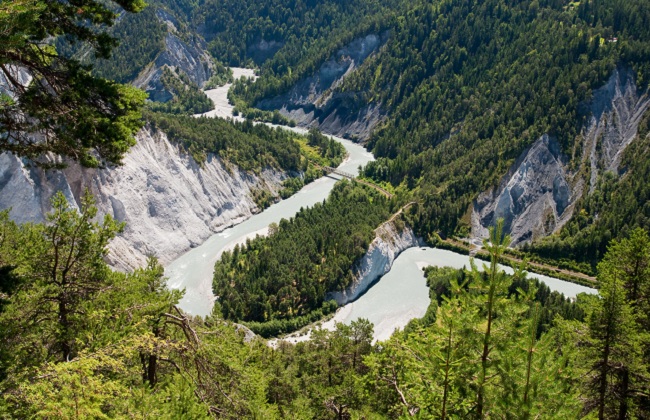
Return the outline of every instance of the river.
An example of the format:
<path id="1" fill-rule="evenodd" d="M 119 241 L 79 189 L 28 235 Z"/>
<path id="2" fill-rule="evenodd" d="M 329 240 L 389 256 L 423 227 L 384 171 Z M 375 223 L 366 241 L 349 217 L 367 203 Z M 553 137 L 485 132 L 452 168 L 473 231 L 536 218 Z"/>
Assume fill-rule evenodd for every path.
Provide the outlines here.
<path id="1" fill-rule="evenodd" d="M 355 301 L 346 305 L 338 310 L 333 318 L 323 324 L 322 328 L 333 329 L 336 322 L 348 324 L 359 318 L 365 318 L 374 324 L 374 339 L 380 341 L 389 338 L 396 328 L 403 328 L 411 319 L 423 317 L 430 302 L 423 268 L 427 266 L 447 266 L 455 268 L 470 267 L 470 257 L 447 250 L 427 247 L 419 248 L 406 249 L 395 261 L 391 270 L 363 295 Z M 558 291 L 569 297 L 574 297 L 580 293 L 597 293 L 594 289 L 538 274 L 528 272 L 528 278 L 536 278 L 548 285 L 551 290 Z M 512 267 L 500 266 L 506 273 L 513 273 Z M 482 269 L 483 260 L 476 260 L 477 268 Z M 298 341 L 304 338 L 290 338 L 289 341 Z"/>
<path id="2" fill-rule="evenodd" d="M 168 285 L 172 288 L 186 288 L 186 293 L 179 306 L 185 311 L 192 314 L 204 316 L 209 314 L 213 305 L 212 282 L 213 268 L 215 263 L 220 257 L 224 250 L 232 249 L 236 244 L 245 243 L 247 238 L 251 238 L 258 234 L 265 234 L 270 223 L 278 223 L 283 218 L 292 218 L 302 207 L 309 207 L 326 199 L 335 184 L 340 178 L 334 174 L 319 179 L 307 185 L 291 197 L 272 205 L 262 212 L 235 226 L 210 237 L 201 245 L 187 252 L 169 264 L 165 269 L 165 273 L 168 278 Z M 364 165 L 373 159 L 373 155 L 359 145 L 344 139 L 333 137 L 338 141 L 343 144 L 349 155 L 339 167 L 343 171 L 356 175 L 360 165 Z M 301 132 L 299 128 L 292 129 Z"/>
<path id="3" fill-rule="evenodd" d="M 328 196 L 338 177 L 328 176 L 319 179 L 308 185 L 291 197 L 273 205 L 242 223 L 212 236 L 201 245 L 187 252 L 168 265 L 165 270 L 170 288 L 185 288 L 186 292 L 179 306 L 190 314 L 204 316 L 210 314 L 214 299 L 212 292 L 212 278 L 214 265 L 224 251 L 233 248 L 258 234 L 266 234 L 269 224 L 293 217 L 300 209 L 322 201 Z M 450 266 L 458 268 L 469 265 L 469 257 L 449 251 L 430 248 L 412 248 L 403 252 L 395 261 L 392 270 L 357 300 L 339 309 L 334 317 L 323 325 L 327 328 L 333 328 L 335 322 L 348 323 L 361 317 L 369 319 L 375 326 L 375 340 L 387 339 L 395 328 L 401 328 L 411 319 L 423 316 L 429 304 L 428 292 L 422 268 L 427 265 Z M 333 137 L 346 148 L 349 157 L 338 167 L 342 170 L 357 175 L 359 166 L 374 160 L 373 155 L 360 146 L 345 139 Z M 205 92 L 215 102 L 215 110 L 202 115 L 223 117 L 232 115 L 232 109 L 227 100 L 227 92 L 230 85 Z M 581 292 L 596 293 L 593 289 L 541 275 L 529 274 L 545 282 L 552 289 L 572 297 Z M 236 76 L 252 77 L 252 71 L 243 69 L 233 69 Z M 304 129 L 290 128 L 294 131 L 304 133 Z M 305 336 L 293 340 L 306 339 Z M 511 272 L 509 267 L 504 269 Z"/>

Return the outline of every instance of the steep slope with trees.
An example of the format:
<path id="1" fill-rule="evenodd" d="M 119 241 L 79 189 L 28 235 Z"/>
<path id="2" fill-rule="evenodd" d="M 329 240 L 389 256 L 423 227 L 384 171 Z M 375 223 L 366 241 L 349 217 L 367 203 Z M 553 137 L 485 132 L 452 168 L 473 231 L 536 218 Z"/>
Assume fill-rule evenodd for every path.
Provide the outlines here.
<path id="1" fill-rule="evenodd" d="M 555 259 L 564 259 L 587 264 L 585 269 L 594 270 L 598 262 L 605 253 L 611 239 L 625 236 L 635 228 L 650 229 L 647 185 L 646 181 L 650 175 L 648 164 L 648 156 L 650 113 L 646 113 L 644 120 L 640 124 L 637 138 L 623 154 L 620 177 L 617 173 L 605 172 L 598 178 L 598 183 L 593 193 L 585 195 L 576 205 L 576 213 L 558 233 L 535 243 L 525 249 L 541 257 Z"/>
<path id="2" fill-rule="evenodd" d="M 20 1 L 2 2 L 0 9 L 0 25 L 4 28 L 0 36 L 0 152 L 11 152 L 37 161 L 47 152 L 75 159 L 85 166 L 96 166 L 107 163 L 118 163 L 135 142 L 133 136 L 142 125 L 140 112 L 145 96 L 141 91 L 106 79 L 95 77 L 78 60 L 58 54 L 50 39 L 56 37 L 64 37 L 66 42 L 83 42 L 99 57 L 107 58 L 116 41 L 103 30 L 93 30 L 89 25 L 110 27 L 118 16 L 103 2 L 84 0 L 78 4 Z M 118 5 L 130 12 L 139 11 L 145 6 L 140 0 L 118 0 L 109 4 Z"/>
<path id="3" fill-rule="evenodd" d="M 473 201 L 479 193 L 496 186 L 522 152 L 546 133 L 557 140 L 562 153 L 570 158 L 572 167 L 579 168 L 586 149 L 579 136 L 590 112 L 585 107 L 594 91 L 604 85 L 618 66 L 633 69 L 639 92 L 644 92 L 648 77 L 648 31 L 641 22 L 650 15 L 647 2 L 597 1 L 574 3 L 562 1 L 523 1 L 512 4 L 497 0 L 483 2 L 450 0 L 432 3 L 412 2 L 401 4 L 382 21 L 381 27 L 390 33 L 387 43 L 373 58 L 367 60 L 327 94 L 351 97 L 357 110 L 369 105 L 380 106 L 388 116 L 383 124 L 371 134 L 368 144 L 379 159 L 365 168 L 366 177 L 412 190 L 422 203 L 416 217 L 419 234 L 467 235 Z M 264 68 L 256 85 L 239 87 L 234 94 L 252 104 L 290 90 L 302 78 L 293 71 Z"/>
<path id="4" fill-rule="evenodd" d="M 648 415 L 648 323 L 650 240 L 642 229 L 612 246 L 598 269 L 603 293 L 571 301 L 525 280 L 519 273 L 509 277 L 495 266 L 509 240 L 493 229 L 487 249 L 492 256 L 484 271 L 441 268 L 427 270 L 432 302 L 426 316 L 385 342 L 371 345 L 373 325 L 364 320 L 336 326 L 334 331 L 315 330 L 310 341 L 293 345 L 282 342 L 275 349 L 241 331 L 241 327 L 213 316 L 203 320 L 189 318 L 175 307 L 182 292 L 166 290 L 161 266 L 151 259 L 147 267 L 131 273 L 113 273 L 103 261 L 107 242 L 122 226 L 109 217 L 97 223 L 91 197 L 86 196 L 80 212 L 68 206 L 63 195 L 58 195 L 45 224 L 19 226 L 8 220 L 6 212 L 0 214 L 0 390 L 0 414 L 4 416 L 66 418 L 156 416 L 174 418 L 308 417 L 313 418 L 365 417 L 386 418 L 414 415 L 439 418 L 539 417 L 550 418 L 642 418 Z"/>

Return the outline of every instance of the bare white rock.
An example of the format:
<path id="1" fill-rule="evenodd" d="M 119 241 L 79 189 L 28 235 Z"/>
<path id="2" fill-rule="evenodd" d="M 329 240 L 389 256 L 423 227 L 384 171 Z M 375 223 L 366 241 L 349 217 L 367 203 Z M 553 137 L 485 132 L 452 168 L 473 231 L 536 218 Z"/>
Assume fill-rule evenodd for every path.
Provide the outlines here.
<path id="1" fill-rule="evenodd" d="M 376 236 L 369 246 L 367 252 L 356 265 L 354 269 L 354 281 L 343 291 L 329 292 L 325 300 L 334 300 L 341 306 L 353 301 L 363 294 L 371 285 L 390 270 L 395 260 L 404 250 L 421 245 L 421 241 L 414 233 L 411 228 L 399 222 L 388 221 L 375 230 Z"/>
<path id="2" fill-rule="evenodd" d="M 593 92 L 592 100 L 584 108 L 589 117 L 582 131 L 582 148 L 586 164 L 591 166 L 591 176 L 588 189 L 576 170 L 572 171 L 568 166 L 569 158 L 563 155 L 556 140 L 545 134 L 521 155 L 497 187 L 484 192 L 474 201 L 472 216 L 472 235 L 475 240 L 488 237 L 488 227 L 496 224 L 497 218 L 504 218 L 505 227 L 511 236 L 513 246 L 556 232 L 572 217 L 575 202 L 584 194 L 593 192 L 599 174 L 606 170 L 617 174 L 622 154 L 626 148 L 636 136 L 641 117 L 650 106 L 648 92 L 638 92 L 633 71 L 619 68 L 612 75 L 606 84 Z"/>
<path id="3" fill-rule="evenodd" d="M 171 144 L 164 133 L 143 129 L 137 135 L 137 145 L 132 148 L 120 167 L 104 169 L 86 169 L 73 164 L 61 171 L 32 168 L 25 162 L 9 154 L 0 155 L 0 209 L 11 208 L 10 217 L 20 223 L 31 221 L 41 222 L 50 209 L 49 200 L 56 191 L 62 191 L 71 202 L 78 206 L 85 187 L 89 188 L 96 199 L 100 214 L 108 214 L 120 221 L 126 222 L 126 229 L 110 243 L 109 263 L 117 269 L 127 270 L 142 266 L 146 261 L 147 255 L 156 255 L 164 265 L 192 247 L 196 246 L 213 234 L 242 221 L 260 211 L 251 196 L 252 189 L 264 189 L 277 194 L 286 175 L 276 170 L 266 169 L 259 175 L 248 173 L 210 154 L 202 166 L 175 144 Z"/>

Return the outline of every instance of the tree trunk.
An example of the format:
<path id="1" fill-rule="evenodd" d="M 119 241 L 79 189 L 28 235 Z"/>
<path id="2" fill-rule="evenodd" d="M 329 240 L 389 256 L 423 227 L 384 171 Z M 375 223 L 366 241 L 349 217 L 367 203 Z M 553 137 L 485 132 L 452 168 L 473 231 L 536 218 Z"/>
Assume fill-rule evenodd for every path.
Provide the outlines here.
<path id="1" fill-rule="evenodd" d="M 453 321 L 450 319 L 450 323 L 447 347 L 447 351 L 445 365 L 445 376 L 444 383 L 443 400 L 441 414 L 441 419 L 444 420 L 446 419 L 446 408 L 448 396 L 449 380 L 449 376 L 451 353 L 452 343 Z"/>
<path id="2" fill-rule="evenodd" d="M 150 354 L 149 357 L 147 376 L 147 378 L 149 382 L 150 387 L 154 387 L 156 383 L 157 377 L 156 373 L 157 371 L 157 356 L 154 354 Z"/>
<path id="3" fill-rule="evenodd" d="M 619 410 L 619 417 L 618 415 L 619 420 L 624 420 L 627 418 L 628 408 L 628 398 L 630 382 L 629 372 L 627 368 L 623 368 L 621 383 L 621 400 Z"/>
<path id="4" fill-rule="evenodd" d="M 63 298 L 60 297 L 58 307 L 58 319 L 61 330 L 59 341 L 59 345 L 61 349 L 62 355 L 62 361 L 65 362 L 69 360 L 71 353 L 71 347 L 68 341 L 69 324 L 68 315 L 68 311 L 67 306 Z"/>

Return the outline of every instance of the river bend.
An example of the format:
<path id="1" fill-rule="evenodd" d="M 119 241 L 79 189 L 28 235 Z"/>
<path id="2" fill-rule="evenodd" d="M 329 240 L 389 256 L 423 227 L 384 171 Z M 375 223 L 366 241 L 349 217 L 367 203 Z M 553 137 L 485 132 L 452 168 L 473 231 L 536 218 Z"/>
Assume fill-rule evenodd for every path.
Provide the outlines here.
<path id="1" fill-rule="evenodd" d="M 368 318 L 375 326 L 375 340 L 383 340 L 389 337 L 396 328 L 401 328 L 411 319 L 423 316 L 429 304 L 428 290 L 422 268 L 427 265 L 448 266 L 458 268 L 469 267 L 469 257 L 449 251 L 424 247 L 407 249 L 396 259 L 391 270 L 357 300 L 339 309 L 333 319 L 324 324 L 324 328 L 333 328 L 335 322 L 348 323 L 359 318 Z M 210 237 L 201 245 L 187 252 L 168 265 L 165 270 L 169 286 L 176 289 L 185 288 L 186 292 L 179 306 L 190 314 L 204 316 L 209 314 L 213 305 L 212 280 L 214 265 L 224 251 L 229 250 L 258 234 L 266 235 L 269 224 L 293 217 L 301 208 L 311 206 L 326 199 L 339 177 L 334 174 L 319 179 L 306 186 L 293 196 L 271 206 L 262 212 L 235 226 Z M 343 171 L 357 175 L 358 168 L 373 160 L 373 156 L 361 146 L 341 138 L 333 137 L 345 147 L 349 157 L 338 167 Z M 593 289 L 541 275 L 529 274 L 547 284 L 551 289 L 572 297 L 579 293 L 597 293 Z M 215 104 L 215 110 L 203 115 L 214 117 L 232 116 L 232 106 L 228 104 L 227 94 L 230 84 L 226 86 L 206 92 Z M 236 76 L 254 77 L 252 71 L 244 69 L 233 69 Z M 300 133 L 306 133 L 302 128 L 287 128 Z M 512 272 L 512 268 L 504 267 L 507 272 Z M 304 336 L 293 341 L 307 338 Z"/>

